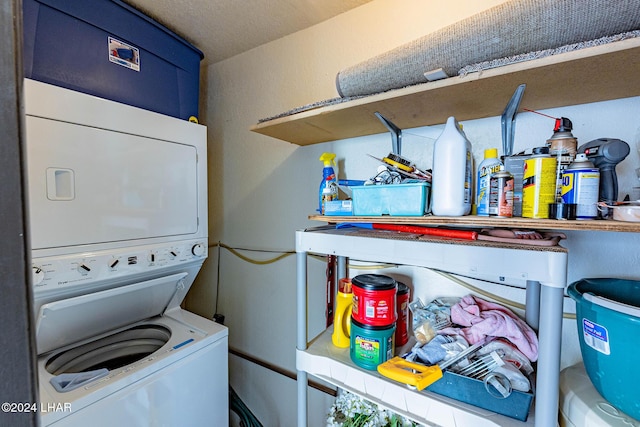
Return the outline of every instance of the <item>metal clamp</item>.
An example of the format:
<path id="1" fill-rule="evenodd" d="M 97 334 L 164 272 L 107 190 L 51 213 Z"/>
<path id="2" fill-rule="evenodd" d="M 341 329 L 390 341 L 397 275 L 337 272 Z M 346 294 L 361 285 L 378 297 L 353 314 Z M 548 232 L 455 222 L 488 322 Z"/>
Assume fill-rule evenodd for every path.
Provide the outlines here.
<path id="1" fill-rule="evenodd" d="M 381 122 L 385 125 L 391 134 L 392 140 L 392 153 L 399 156 L 401 155 L 402 134 L 402 130 L 389 120 L 387 119 L 378 112 L 375 112 L 376 117 L 378 117 Z"/>
<path id="2" fill-rule="evenodd" d="M 514 142 L 515 128 L 515 117 L 525 90 L 527 84 L 521 84 L 515 91 L 512 97 L 508 103 L 501 117 L 502 135 L 502 141 L 503 155 L 508 156 L 512 155 Z"/>

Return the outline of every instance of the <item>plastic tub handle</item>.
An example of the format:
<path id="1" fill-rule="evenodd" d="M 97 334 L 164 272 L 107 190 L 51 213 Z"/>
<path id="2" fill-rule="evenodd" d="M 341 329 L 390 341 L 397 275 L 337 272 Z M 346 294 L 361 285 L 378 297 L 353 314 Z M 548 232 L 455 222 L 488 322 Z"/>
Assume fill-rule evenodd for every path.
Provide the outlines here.
<path id="1" fill-rule="evenodd" d="M 616 301 L 603 297 L 595 295 L 591 293 L 584 293 L 583 296 L 585 300 L 593 304 L 619 312 L 636 317 L 640 317 L 640 308 L 627 304 Z"/>

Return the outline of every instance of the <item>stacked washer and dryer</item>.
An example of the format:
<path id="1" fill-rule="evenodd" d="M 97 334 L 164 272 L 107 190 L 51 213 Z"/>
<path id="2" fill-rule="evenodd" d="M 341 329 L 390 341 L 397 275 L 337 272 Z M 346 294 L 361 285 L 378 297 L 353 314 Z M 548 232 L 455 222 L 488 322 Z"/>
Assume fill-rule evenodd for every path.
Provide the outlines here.
<path id="1" fill-rule="evenodd" d="M 43 426 L 228 426 L 228 332 L 225 327 L 180 308 L 182 302 L 208 254 L 206 128 L 201 125 L 37 81 L 25 79 L 25 114 L 30 230 L 33 271 L 33 302 L 38 359 L 41 422 Z"/>

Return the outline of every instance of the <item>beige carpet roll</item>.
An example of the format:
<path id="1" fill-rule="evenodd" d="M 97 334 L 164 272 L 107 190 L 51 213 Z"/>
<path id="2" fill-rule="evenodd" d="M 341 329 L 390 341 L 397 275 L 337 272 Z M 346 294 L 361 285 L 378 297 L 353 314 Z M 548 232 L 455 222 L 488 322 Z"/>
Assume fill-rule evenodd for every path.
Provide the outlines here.
<path id="1" fill-rule="evenodd" d="M 640 0 L 511 0 L 370 59 L 340 71 L 336 78 L 337 91 L 343 97 L 367 95 L 427 82 L 423 73 L 441 68 L 450 76 L 456 75 L 460 69 L 470 64 L 536 51 L 548 49 L 640 29 Z"/>

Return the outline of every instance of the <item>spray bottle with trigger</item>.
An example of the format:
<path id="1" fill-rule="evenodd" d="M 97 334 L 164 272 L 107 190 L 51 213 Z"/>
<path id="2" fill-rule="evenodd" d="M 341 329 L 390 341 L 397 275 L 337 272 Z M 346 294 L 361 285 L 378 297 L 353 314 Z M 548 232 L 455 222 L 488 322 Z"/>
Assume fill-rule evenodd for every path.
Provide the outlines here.
<path id="1" fill-rule="evenodd" d="M 320 156 L 319 160 L 323 162 L 324 166 L 323 171 L 323 177 L 319 187 L 319 207 L 318 211 L 323 215 L 325 214 L 325 203 L 328 201 L 336 200 L 338 197 L 337 177 L 333 168 L 332 165 L 335 165 L 335 159 L 336 155 L 333 153 L 329 153 L 325 152 Z"/>

